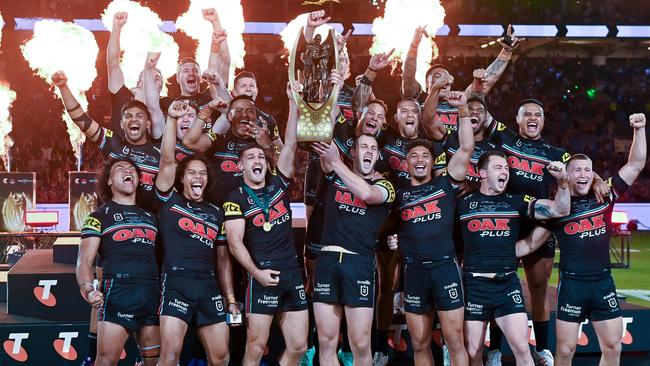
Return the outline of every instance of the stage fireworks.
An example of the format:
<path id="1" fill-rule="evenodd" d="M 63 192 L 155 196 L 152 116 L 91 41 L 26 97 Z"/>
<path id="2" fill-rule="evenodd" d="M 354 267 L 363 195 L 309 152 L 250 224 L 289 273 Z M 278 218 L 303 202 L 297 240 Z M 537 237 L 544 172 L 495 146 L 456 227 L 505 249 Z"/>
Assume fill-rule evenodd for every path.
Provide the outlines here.
<path id="1" fill-rule="evenodd" d="M 10 150 L 13 145 L 13 141 L 9 135 L 12 129 L 12 124 L 10 110 L 11 105 L 16 98 L 16 93 L 10 89 L 8 84 L 4 82 L 0 82 L 0 156 L 4 164 L 6 171 L 11 171 L 11 159 Z"/>
<path id="2" fill-rule="evenodd" d="M 98 46 L 93 34 L 84 28 L 73 23 L 47 20 L 42 20 L 35 23 L 33 37 L 21 47 L 22 54 L 36 74 L 51 84 L 51 75 L 57 71 L 64 71 L 68 77 L 68 86 L 83 108 L 87 110 L 88 103 L 85 94 L 92 84 L 97 75 L 95 64 L 98 53 Z M 77 161 L 78 169 L 82 159 L 82 148 L 85 136 L 64 111 L 63 118 L 67 126 L 71 144 Z M 59 90 L 55 88 L 56 95 L 60 98 Z"/>
<path id="3" fill-rule="evenodd" d="M 373 43 L 370 49 L 370 54 L 389 51 L 395 49 L 394 55 L 402 60 L 402 65 L 406 57 L 414 31 L 419 26 L 425 26 L 429 35 L 433 36 L 440 27 L 444 25 L 445 11 L 439 0 L 387 0 L 385 3 L 384 16 L 377 18 L 373 21 L 372 31 L 374 35 Z M 432 38 L 424 37 L 419 46 L 418 50 L 416 79 L 423 87 L 425 83 L 425 74 L 431 63 L 431 60 L 437 58 L 438 52 L 436 45 Z"/>
<path id="4" fill-rule="evenodd" d="M 164 81 L 169 78 L 176 73 L 179 54 L 179 47 L 172 36 L 161 31 L 162 21 L 158 14 L 134 1 L 122 0 L 114 0 L 108 6 L 102 15 L 102 22 L 108 30 L 112 30 L 114 15 L 118 12 L 128 12 L 128 20 L 121 30 L 120 45 L 122 51 L 121 66 L 124 76 L 125 87 L 132 88 L 136 86 L 140 74 L 143 69 L 148 52 L 161 52 L 161 56 L 156 66 L 161 72 Z M 167 89 L 165 81 L 163 87 L 162 94 L 167 96 Z"/>
<path id="5" fill-rule="evenodd" d="M 4 22 L 1 12 L 0 14 L 0 45 L 1 47 L 2 35 L 2 30 L 4 27 Z"/>
<path id="6" fill-rule="evenodd" d="M 191 0 L 189 8 L 187 12 L 179 16 L 176 21 L 176 27 L 192 38 L 198 41 L 197 49 L 194 57 L 203 71 L 207 68 L 212 38 L 213 29 L 211 24 L 203 18 L 201 10 L 213 8 L 217 11 L 222 28 L 227 31 L 227 42 L 231 60 L 230 69 L 229 87 L 232 87 L 235 69 L 244 67 L 244 63 L 245 49 L 242 34 L 244 32 L 245 24 L 243 15 L 243 11 L 240 0 Z"/>

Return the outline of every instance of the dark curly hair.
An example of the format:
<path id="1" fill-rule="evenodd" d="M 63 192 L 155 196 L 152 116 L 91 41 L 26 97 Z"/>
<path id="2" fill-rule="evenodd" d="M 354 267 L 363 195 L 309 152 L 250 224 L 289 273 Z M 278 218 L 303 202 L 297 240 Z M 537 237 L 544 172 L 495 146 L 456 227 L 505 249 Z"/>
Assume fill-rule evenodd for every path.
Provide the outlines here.
<path id="1" fill-rule="evenodd" d="M 208 176 L 208 180 L 205 191 L 203 193 L 204 199 L 208 199 L 213 196 L 216 182 L 216 170 L 214 166 L 214 162 L 203 155 L 197 154 L 191 154 L 182 159 L 177 165 L 174 187 L 178 193 L 182 194 L 183 190 L 183 186 L 182 179 L 191 161 L 201 161 L 206 165 Z"/>
<path id="2" fill-rule="evenodd" d="M 102 169 L 97 174 L 97 183 L 96 190 L 102 201 L 106 203 L 111 200 L 113 196 L 112 192 L 111 187 L 108 183 L 110 176 L 111 168 L 117 163 L 122 162 L 126 162 L 132 165 L 135 169 L 138 177 L 138 182 L 141 172 L 139 168 L 133 160 L 125 156 L 115 158 L 111 158 L 106 161 Z"/>

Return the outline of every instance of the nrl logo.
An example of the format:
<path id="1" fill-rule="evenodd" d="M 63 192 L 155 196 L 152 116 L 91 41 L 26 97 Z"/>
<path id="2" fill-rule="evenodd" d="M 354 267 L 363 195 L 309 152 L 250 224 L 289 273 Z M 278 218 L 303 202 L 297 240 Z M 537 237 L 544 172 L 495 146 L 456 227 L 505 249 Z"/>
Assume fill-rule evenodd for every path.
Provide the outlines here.
<path id="1" fill-rule="evenodd" d="M 516 294 L 512 295 L 512 297 L 513 301 L 517 304 L 521 304 L 522 303 L 522 299 L 520 295 L 521 294 Z"/>
<path id="2" fill-rule="evenodd" d="M 360 286 L 360 292 L 361 296 L 368 296 L 369 291 L 369 287 L 367 285 L 364 285 Z"/>
<path id="3" fill-rule="evenodd" d="M 223 302 L 220 300 L 219 300 L 215 302 L 216 308 L 219 311 L 223 311 L 224 307 L 223 306 Z"/>
<path id="4" fill-rule="evenodd" d="M 471 202 L 469 206 L 471 210 L 472 209 L 476 209 L 478 205 L 478 202 Z"/>
<path id="5" fill-rule="evenodd" d="M 616 308 L 617 304 L 617 302 L 616 298 L 610 298 L 608 301 L 609 306 L 612 308 Z"/>
<path id="6" fill-rule="evenodd" d="M 453 288 L 449 290 L 449 295 L 451 299 L 456 299 L 458 297 L 458 293 L 457 288 Z"/>
<path id="7" fill-rule="evenodd" d="M 299 292 L 299 296 L 301 300 L 305 300 L 306 299 L 306 295 L 304 289 L 300 289 Z"/>

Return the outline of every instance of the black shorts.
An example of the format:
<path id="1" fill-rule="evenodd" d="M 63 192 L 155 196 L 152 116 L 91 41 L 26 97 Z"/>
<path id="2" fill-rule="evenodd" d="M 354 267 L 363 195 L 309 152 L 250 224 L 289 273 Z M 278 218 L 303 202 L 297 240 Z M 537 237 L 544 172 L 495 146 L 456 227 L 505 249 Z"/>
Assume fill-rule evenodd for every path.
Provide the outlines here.
<path id="1" fill-rule="evenodd" d="M 516 313 L 526 313 L 523 294 L 519 279 L 516 273 L 509 274 L 502 278 L 493 278 L 475 277 L 470 273 L 465 272 L 463 277 L 464 281 L 465 301 L 465 320 L 487 321 L 493 318 L 497 318 Z"/>
<path id="2" fill-rule="evenodd" d="M 360 255 L 326 251 L 321 251 L 318 256 L 315 269 L 314 290 L 314 302 L 333 303 L 358 307 L 374 307 L 375 273 L 375 261 L 374 256 L 370 257 Z"/>
<path id="3" fill-rule="evenodd" d="M 201 326 L 224 322 L 226 321 L 227 305 L 220 292 L 218 284 L 216 279 L 213 275 L 183 272 L 175 272 L 171 271 L 162 274 L 162 288 L 159 307 L 158 314 L 175 317 L 185 321 L 188 325 Z"/>
<path id="4" fill-rule="evenodd" d="M 324 215 L 324 209 L 322 203 L 316 203 L 309 219 L 306 234 L 306 245 L 305 256 L 311 260 L 315 260 L 322 247 L 321 240 L 323 231 Z"/>
<path id="5" fill-rule="evenodd" d="M 580 323 L 588 318 L 592 321 L 600 321 L 612 319 L 622 316 L 616 294 L 616 290 L 614 282 L 610 272 L 602 275 L 586 277 L 581 278 L 577 276 L 560 272 L 560 281 L 558 287 L 557 319 L 569 322 Z"/>
<path id="6" fill-rule="evenodd" d="M 428 312 L 433 308 L 439 311 L 448 311 L 464 307 L 462 282 L 460 270 L 455 259 L 431 263 L 414 263 L 407 261 L 404 274 L 404 289 L 405 311 L 409 313 L 422 314 Z"/>
<path id="7" fill-rule="evenodd" d="M 101 284 L 101 290 L 104 295 L 104 302 L 98 311 L 98 320 L 114 323 L 119 325 L 131 332 L 137 330 L 143 326 L 154 325 L 159 325 L 157 310 L 160 293 L 160 284 L 157 278 L 148 279 L 138 278 L 104 278 Z"/>
<path id="8" fill-rule="evenodd" d="M 259 269 L 272 269 L 280 271 L 279 282 L 277 286 L 264 287 L 249 274 L 246 291 L 246 313 L 263 314 L 273 315 L 278 312 L 291 311 L 299 311 L 307 309 L 307 300 L 302 275 L 297 263 L 297 259 L 294 257 L 287 260 L 273 261 L 265 261 L 262 266 L 257 262 Z"/>

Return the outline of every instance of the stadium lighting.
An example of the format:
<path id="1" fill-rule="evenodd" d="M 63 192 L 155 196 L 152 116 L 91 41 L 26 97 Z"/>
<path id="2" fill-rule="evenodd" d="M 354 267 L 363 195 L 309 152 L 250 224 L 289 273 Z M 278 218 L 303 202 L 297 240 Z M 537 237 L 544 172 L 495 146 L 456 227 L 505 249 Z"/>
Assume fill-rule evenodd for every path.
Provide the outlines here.
<path id="1" fill-rule="evenodd" d="M 612 218 L 611 220 L 612 224 L 619 225 L 626 224 L 629 222 L 627 212 L 623 211 L 613 211 L 612 214 Z"/>
<path id="2" fill-rule="evenodd" d="M 606 38 L 609 31 L 606 25 L 566 25 L 567 30 L 566 37 L 594 38 Z"/>
<path id="3" fill-rule="evenodd" d="M 627 25 L 621 26 L 620 24 L 617 28 L 618 32 L 616 36 L 618 38 L 650 38 L 650 26 L 640 26 L 642 25 L 634 26 Z"/>
<path id="4" fill-rule="evenodd" d="M 555 25 L 530 25 L 514 24 L 513 27 L 516 35 L 522 37 L 555 37 L 559 31 Z"/>
<path id="5" fill-rule="evenodd" d="M 586 93 L 588 98 L 593 99 L 594 99 L 597 93 L 596 89 L 592 88 L 588 89 L 587 89 Z"/>
<path id="6" fill-rule="evenodd" d="M 504 33 L 504 29 L 502 25 L 494 24 L 458 24 L 459 30 L 458 36 L 469 36 L 492 37 L 499 37 Z"/>

